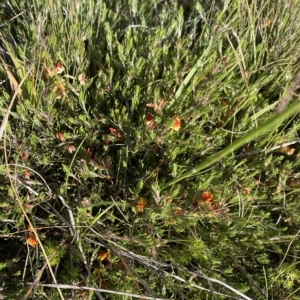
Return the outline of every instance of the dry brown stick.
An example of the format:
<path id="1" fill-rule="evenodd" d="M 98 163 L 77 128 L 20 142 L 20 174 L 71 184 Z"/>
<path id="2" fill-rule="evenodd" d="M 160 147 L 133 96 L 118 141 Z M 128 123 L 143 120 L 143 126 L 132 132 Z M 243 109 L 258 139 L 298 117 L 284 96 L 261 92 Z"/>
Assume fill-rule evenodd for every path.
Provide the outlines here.
<path id="1" fill-rule="evenodd" d="M 299 73 L 297 73 L 289 87 L 287 89 L 283 96 L 279 101 L 277 107 L 275 111 L 275 114 L 278 114 L 282 112 L 292 98 L 293 94 L 300 84 L 300 71 L 297 72 Z"/>

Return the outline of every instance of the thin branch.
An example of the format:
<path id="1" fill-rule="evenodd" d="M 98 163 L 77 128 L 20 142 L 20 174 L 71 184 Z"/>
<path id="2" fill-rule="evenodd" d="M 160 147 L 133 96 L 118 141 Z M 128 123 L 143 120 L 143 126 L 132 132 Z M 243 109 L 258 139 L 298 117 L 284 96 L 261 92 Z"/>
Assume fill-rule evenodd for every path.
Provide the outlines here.
<path id="1" fill-rule="evenodd" d="M 299 140 L 294 141 L 290 142 L 275 146 L 269 149 L 265 150 L 261 149 L 257 150 L 255 150 L 248 152 L 235 155 L 234 156 L 235 159 L 239 158 L 253 155 L 263 153 L 268 153 L 281 148 L 284 147 L 286 147 L 294 144 L 299 143 Z"/>
<path id="2" fill-rule="evenodd" d="M 33 283 L 29 283 L 29 285 L 33 285 L 38 286 L 52 288 L 66 289 L 77 290 L 85 290 L 99 292 L 111 294 L 120 295 L 126 296 L 134 298 L 152 300 L 169 300 L 164 298 L 151 297 L 140 295 L 128 293 L 114 291 L 105 289 L 89 287 L 85 286 L 80 286 L 61 284 L 42 284 L 38 283 L 38 284 Z"/>
<path id="3" fill-rule="evenodd" d="M 286 252 L 281 262 L 277 268 L 278 271 L 279 269 L 285 260 L 287 256 L 291 246 L 295 239 L 299 236 L 300 232 L 300 229 L 292 239 L 291 242 L 290 242 Z"/>

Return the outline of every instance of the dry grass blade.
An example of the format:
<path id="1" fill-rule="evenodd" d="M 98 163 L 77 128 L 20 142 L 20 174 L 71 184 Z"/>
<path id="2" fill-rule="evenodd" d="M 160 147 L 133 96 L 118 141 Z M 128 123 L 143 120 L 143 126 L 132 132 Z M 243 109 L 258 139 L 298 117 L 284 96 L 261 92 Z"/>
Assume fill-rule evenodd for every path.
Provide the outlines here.
<path id="1" fill-rule="evenodd" d="M 17 97 L 20 98 L 22 94 L 22 90 L 18 88 L 19 85 L 17 81 L 9 69 L 8 65 L 5 62 L 0 55 L 0 60 L 1 60 L 6 73 L 10 82 L 11 86 L 13 90 L 13 92 L 17 92 Z"/>
<path id="2" fill-rule="evenodd" d="M 0 38 L 3 43 L 4 44 L 9 55 L 17 71 L 17 72 L 21 79 L 23 79 L 25 75 L 25 73 L 24 69 L 20 63 L 17 57 L 14 55 L 10 45 L 8 44 L 0 32 Z"/>
<path id="3" fill-rule="evenodd" d="M 2 42 L 5 46 L 7 52 L 11 60 L 18 75 L 21 80 L 28 76 L 25 72 L 25 69 L 21 62 L 14 53 L 13 49 L 10 45 L 4 38 L 0 32 L 0 38 Z M 24 91 L 26 95 L 26 96 L 36 99 L 36 95 L 37 95 L 34 85 L 34 83 L 28 80 L 26 80 L 24 86 Z M 7 66 L 8 65 L 4 65 L 6 71 L 12 84 L 14 89 L 16 89 L 17 85 L 15 84 L 17 83 L 12 74 Z M 5 64 L 6 63 L 2 60 L 3 64 Z"/>
<path id="4" fill-rule="evenodd" d="M 15 99 L 17 96 L 19 92 L 21 87 L 29 74 L 30 74 L 31 70 L 31 68 L 25 75 L 21 81 L 20 84 L 18 84 L 15 91 L 8 108 L 7 109 L 6 113 L 2 121 L 2 123 L 0 127 L 0 141 L 2 140 L 3 134 L 6 127 L 11 110 L 12 107 L 14 103 Z"/>
<path id="5" fill-rule="evenodd" d="M 275 112 L 277 114 L 281 113 L 286 106 L 287 106 L 289 102 L 292 98 L 293 94 L 297 88 L 300 84 L 300 71 L 299 71 L 294 78 L 291 85 L 288 88 L 284 94 L 284 96 L 280 100 L 276 109 Z"/>

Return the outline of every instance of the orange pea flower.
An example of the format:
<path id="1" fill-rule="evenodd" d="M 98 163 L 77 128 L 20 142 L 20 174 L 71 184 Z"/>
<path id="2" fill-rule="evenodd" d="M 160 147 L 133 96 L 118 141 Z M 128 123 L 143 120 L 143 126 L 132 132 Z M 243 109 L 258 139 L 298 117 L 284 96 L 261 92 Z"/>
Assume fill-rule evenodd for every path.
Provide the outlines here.
<path id="1" fill-rule="evenodd" d="M 175 131 L 179 131 L 181 124 L 180 119 L 178 117 L 174 117 L 173 120 L 171 127 L 171 129 L 173 129 Z"/>
<path id="2" fill-rule="evenodd" d="M 138 212 L 143 212 L 145 207 L 147 204 L 147 200 L 143 197 L 139 197 L 139 199 L 136 203 L 135 207 Z"/>
<path id="3" fill-rule="evenodd" d="M 213 203 L 214 199 L 213 201 L 213 195 L 209 192 L 206 191 L 202 193 L 201 196 L 202 201 L 206 204 L 210 204 Z"/>
<path id="4" fill-rule="evenodd" d="M 27 240 L 27 244 L 28 244 L 34 248 L 35 248 L 37 244 L 37 240 L 36 240 L 35 236 L 31 235 Z"/>
<path id="5" fill-rule="evenodd" d="M 108 251 L 104 251 L 106 252 L 103 252 L 98 255 L 98 259 L 101 261 L 102 261 L 108 257 L 109 252 Z"/>

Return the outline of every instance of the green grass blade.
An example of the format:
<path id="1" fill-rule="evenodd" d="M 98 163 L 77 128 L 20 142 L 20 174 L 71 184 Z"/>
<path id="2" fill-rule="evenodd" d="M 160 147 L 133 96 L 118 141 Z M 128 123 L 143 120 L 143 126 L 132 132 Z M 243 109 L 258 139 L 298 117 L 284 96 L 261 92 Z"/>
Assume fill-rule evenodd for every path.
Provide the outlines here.
<path id="1" fill-rule="evenodd" d="M 267 120 L 267 121 L 251 131 L 244 136 L 235 140 L 232 144 L 226 147 L 222 150 L 214 154 L 206 159 L 201 163 L 189 171 L 186 172 L 162 186 L 162 190 L 163 189 L 181 181 L 188 178 L 195 176 L 199 172 L 217 162 L 237 149 L 242 146 L 268 131 L 275 128 L 288 118 L 294 115 L 300 111 L 299 101 L 297 101 L 291 105 L 284 110 L 279 114 L 274 115 Z"/>
<path id="2" fill-rule="evenodd" d="M 192 78 L 198 69 L 202 66 L 204 58 L 207 57 L 207 56 L 211 50 L 213 40 L 211 39 L 208 46 L 205 50 L 200 58 L 199 58 L 194 66 L 190 71 L 178 89 L 168 105 L 166 109 L 169 110 L 175 106 L 180 98 L 181 95 L 184 89 L 189 83 Z"/>

